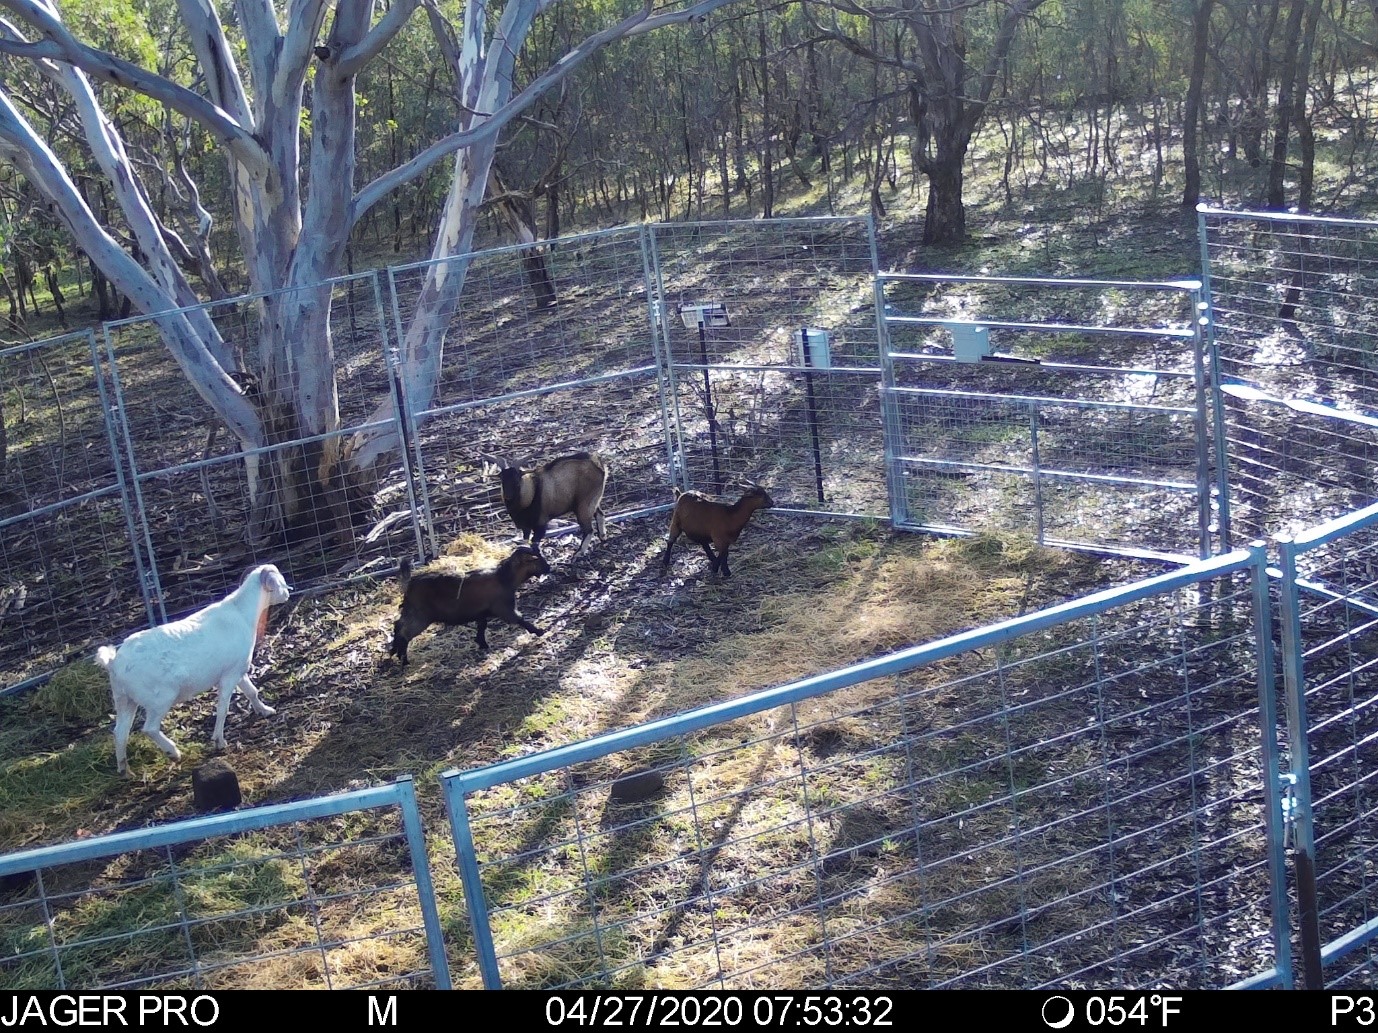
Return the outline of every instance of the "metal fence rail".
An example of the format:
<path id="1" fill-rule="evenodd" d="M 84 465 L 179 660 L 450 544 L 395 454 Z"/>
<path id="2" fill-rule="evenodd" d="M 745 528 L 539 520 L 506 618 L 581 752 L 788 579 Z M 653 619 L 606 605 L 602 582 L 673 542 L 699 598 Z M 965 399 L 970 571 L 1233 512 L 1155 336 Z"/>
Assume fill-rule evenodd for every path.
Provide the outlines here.
<path id="1" fill-rule="evenodd" d="M 492 987 L 643 986 L 808 987 L 1122 985 L 1224 986 L 1253 970 L 1288 966 L 1287 937 L 1268 886 L 1282 875 L 1273 767 L 1272 702 L 1271 657 L 1259 658 L 1254 630 L 1267 620 L 1264 558 L 1258 548 L 751 696 L 487 768 L 442 774 L 470 915 L 476 968 L 462 978 Z"/>
<path id="2" fill-rule="evenodd" d="M 1211 504 L 1220 474 L 1206 410 L 1207 372 L 1199 321 L 1199 282 L 1145 282 L 925 274 L 882 274 L 875 280 L 882 316 L 886 449 L 893 520 L 897 526 L 943 533 L 970 533 L 984 525 L 1031 530 L 1042 543 L 1184 562 L 1213 553 L 1223 521 Z M 1097 301 L 1099 319 L 1071 316 L 1086 310 L 1088 297 Z"/>
<path id="3" fill-rule="evenodd" d="M 390 786 L 194 819 L 0 856 L 0 966 L 7 989 L 158 989 L 162 991 L 246 988 L 449 988 L 449 976 L 413 785 L 408 777 Z"/>

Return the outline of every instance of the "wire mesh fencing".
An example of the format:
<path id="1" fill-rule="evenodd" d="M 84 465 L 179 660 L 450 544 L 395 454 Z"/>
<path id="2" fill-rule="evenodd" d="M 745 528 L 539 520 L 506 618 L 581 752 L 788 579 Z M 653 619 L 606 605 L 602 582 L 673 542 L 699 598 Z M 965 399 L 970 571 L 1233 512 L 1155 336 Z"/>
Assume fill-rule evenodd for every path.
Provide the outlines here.
<path id="1" fill-rule="evenodd" d="M 652 326 L 644 234 L 639 226 L 548 241 L 539 247 L 500 248 L 441 262 L 390 270 L 400 340 L 413 322 L 429 279 L 465 274 L 464 291 L 451 321 L 433 399 L 410 410 L 431 520 L 431 550 L 438 553 L 461 529 L 486 534 L 512 534 L 496 480 L 484 474 L 485 457 L 530 466 L 580 450 L 599 453 L 610 469 L 602 507 L 610 520 L 670 502 L 667 417 Z M 556 520 L 556 533 L 568 523 Z"/>
<path id="2" fill-rule="evenodd" d="M 1197 319 L 1199 284 L 1060 280 L 1006 277 L 884 274 L 877 279 L 883 310 L 887 459 L 894 520 L 901 526 L 953 534 L 989 527 L 1027 530 L 1044 543 L 1185 560 L 1216 552 L 1219 515 L 1211 510 L 1219 466 L 1205 413 L 1206 372 Z"/>
<path id="3" fill-rule="evenodd" d="M 340 584 L 359 573 L 389 569 L 416 549 L 410 479 L 399 453 L 356 481 L 348 458 L 362 436 L 386 432 L 399 436 L 396 376 L 387 359 L 387 328 L 377 276 L 367 274 L 312 287 L 209 305 L 191 311 L 211 323 L 225 350 L 236 357 L 244 391 L 260 416 L 265 444 L 249 447 L 226 432 L 221 421 L 180 370 L 160 335 L 160 318 L 151 317 L 106 324 L 105 335 L 117 385 L 120 431 L 132 470 L 131 483 L 148 563 L 151 598 L 159 620 L 189 612 L 236 587 L 246 569 L 260 562 L 275 562 L 294 586 L 306 589 Z M 335 392 L 326 429 L 312 434 L 290 396 L 291 379 L 263 368 L 271 336 L 280 333 L 283 310 L 328 305 Z M 389 510 L 406 516 L 400 526 L 385 519 Z"/>
<path id="4" fill-rule="evenodd" d="M 1378 859 L 1378 695 L 1371 676 L 1378 663 L 1378 505 L 1370 507 L 1311 530 L 1282 544 L 1282 610 L 1288 702 L 1292 718 L 1291 774 L 1298 800 L 1297 852 L 1304 858 L 1298 869 L 1299 939 L 1316 968 L 1324 960 L 1327 988 L 1370 987 L 1378 967 L 1373 940 L 1378 934 L 1378 883 L 1372 874 Z"/>
<path id="5" fill-rule="evenodd" d="M 91 647 L 115 629 L 139 626 L 149 620 L 134 543 L 132 516 L 111 422 L 107 419 L 108 385 L 93 333 L 87 331 L 0 350 L 0 692 L 20 690 Z"/>
<path id="6" fill-rule="evenodd" d="M 1378 492 L 1373 473 L 1378 455 L 1378 366 L 1374 359 L 1378 330 L 1378 222 L 1220 210 L 1203 206 L 1198 211 L 1200 240 L 1211 305 L 1211 328 L 1219 369 L 1217 409 L 1228 451 L 1231 520 L 1240 536 L 1293 532 L 1368 503 Z"/>
<path id="7" fill-rule="evenodd" d="M 631 988 L 1224 986 L 1280 962 L 1287 944 L 1270 886 L 1281 874 L 1281 839 L 1270 834 L 1275 801 L 1272 715 L 1270 637 L 1255 638 L 1267 616 L 1264 559 L 1261 550 L 1226 557 L 821 676 L 492 767 L 442 775 L 471 919 L 473 957 L 458 981 L 513 988 Z"/>
<path id="8" fill-rule="evenodd" d="M 780 219 L 752 227 L 740 222 L 658 224 L 650 228 L 660 332 L 669 365 L 667 372 L 677 447 L 676 484 L 713 494 L 734 496 L 746 481 L 763 484 L 781 509 L 880 517 L 887 514 L 878 389 L 880 366 L 871 278 L 875 261 L 873 230 L 868 219 Z"/>
<path id="9" fill-rule="evenodd" d="M 9 990 L 158 990 L 162 992 L 267 988 L 449 988 L 448 971 L 413 786 L 408 778 L 390 786 L 200 818 L 0 856 L 0 971 Z"/>

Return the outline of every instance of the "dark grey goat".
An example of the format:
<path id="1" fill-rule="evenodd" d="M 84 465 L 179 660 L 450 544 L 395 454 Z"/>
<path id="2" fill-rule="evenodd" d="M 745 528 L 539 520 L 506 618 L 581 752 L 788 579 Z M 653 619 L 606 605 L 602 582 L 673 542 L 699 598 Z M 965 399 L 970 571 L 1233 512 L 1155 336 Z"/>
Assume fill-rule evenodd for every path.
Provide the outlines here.
<path id="1" fill-rule="evenodd" d="M 403 560 L 398 574 L 403 594 L 399 618 L 394 623 L 394 636 L 390 651 L 406 666 L 408 642 L 433 623 L 452 625 L 475 623 L 477 628 L 476 642 L 481 649 L 489 648 L 485 633 L 489 619 L 496 619 L 519 625 L 535 635 L 544 633 L 516 610 L 516 592 L 528 579 L 551 572 L 548 562 L 533 549 L 523 546 L 516 549 L 496 567 L 460 575 L 438 572 L 411 573 L 411 559 Z"/>
<path id="2" fill-rule="evenodd" d="M 498 475 L 506 509 L 525 540 L 530 539 L 532 547 L 538 551 L 548 525 L 555 518 L 573 512 L 584 535 L 574 559 L 584 554 L 595 528 L 601 541 L 606 541 L 604 516 L 601 504 L 609 469 L 600 455 L 580 451 L 531 468 L 515 466 L 498 457 L 483 456 L 484 473 Z"/>

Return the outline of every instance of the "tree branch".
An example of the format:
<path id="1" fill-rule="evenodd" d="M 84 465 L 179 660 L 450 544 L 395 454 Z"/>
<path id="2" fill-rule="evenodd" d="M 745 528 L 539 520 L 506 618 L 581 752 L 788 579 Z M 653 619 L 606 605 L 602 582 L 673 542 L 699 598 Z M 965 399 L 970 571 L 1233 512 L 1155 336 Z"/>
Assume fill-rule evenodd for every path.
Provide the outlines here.
<path id="1" fill-rule="evenodd" d="M 0 53 L 41 63 L 46 61 L 72 66 L 101 81 L 127 88 L 157 101 L 199 123 L 240 162 L 250 167 L 267 168 L 267 154 L 249 132 L 228 112 L 197 94 L 125 60 L 82 44 L 75 40 L 61 23 L 34 5 L 21 0 L 0 0 L 2 4 L 39 29 L 48 38 L 35 42 L 0 35 Z"/>
<path id="2" fill-rule="evenodd" d="M 12 162 L 33 186 L 49 200 L 79 247 L 91 257 L 122 293 L 128 296 L 141 313 L 165 312 L 178 302 L 102 227 L 61 163 L 18 111 L 6 93 L 0 89 L 0 155 Z M 262 444 L 261 424 L 256 411 L 189 321 L 190 312 L 175 312 L 156 317 L 175 359 L 204 398 L 219 412 L 242 442 L 252 445 Z"/>
<path id="3" fill-rule="evenodd" d="M 921 70 L 916 66 L 897 57 L 889 57 L 876 51 L 836 28 L 828 29 L 818 24 L 806 5 L 803 9 L 805 19 L 812 29 L 819 34 L 819 39 L 837 42 L 850 52 L 866 60 L 879 65 L 898 68 L 912 75 L 921 75 Z M 846 7 L 856 10 L 851 4 Z"/>
<path id="4" fill-rule="evenodd" d="M 1024 18 L 1040 7 L 1045 0 L 1017 0 L 1008 9 L 1001 23 L 984 68 L 978 93 L 978 103 L 983 107 L 987 104 L 1013 41 L 1014 36 Z"/>
<path id="5" fill-rule="evenodd" d="M 607 45 L 620 39 L 635 37 L 665 26 L 698 20 L 735 0 L 700 0 L 688 8 L 651 16 L 649 5 L 621 22 L 587 38 L 514 97 L 491 114 L 475 113 L 482 123 L 451 134 L 432 144 L 409 161 L 372 181 L 355 195 L 351 208 L 351 222 L 356 222 L 386 195 L 425 173 L 438 161 L 462 148 L 499 132 L 547 90 L 565 78 L 589 58 Z"/>
<path id="6" fill-rule="evenodd" d="M 348 76 L 356 75 L 400 32 L 422 0 L 394 0 L 392 6 L 372 27 L 364 38 L 344 51 L 336 63 L 337 74 Z"/>
<path id="7" fill-rule="evenodd" d="M 287 21 L 288 28 L 277 56 L 276 72 L 271 86 L 275 97 L 291 97 L 300 95 L 314 47 L 327 13 L 327 0 L 294 0 Z"/>
<path id="8" fill-rule="evenodd" d="M 234 8 L 240 33 L 246 42 L 245 51 L 249 81 L 255 86 L 253 101 L 255 111 L 254 123 L 261 131 L 261 115 L 271 88 L 275 67 L 281 67 L 278 56 L 281 37 L 273 0 L 235 0 Z M 191 6 L 182 0 L 178 0 L 185 13 Z M 215 34 L 221 35 L 222 31 L 217 21 L 214 25 Z M 215 51 L 222 49 L 219 42 L 212 43 L 208 41 Z M 296 12 L 289 12 L 289 27 Z M 207 17 L 203 10 L 197 17 L 203 20 Z M 187 25 L 193 24 L 188 17 Z M 196 52 L 201 58 L 201 49 Z"/>

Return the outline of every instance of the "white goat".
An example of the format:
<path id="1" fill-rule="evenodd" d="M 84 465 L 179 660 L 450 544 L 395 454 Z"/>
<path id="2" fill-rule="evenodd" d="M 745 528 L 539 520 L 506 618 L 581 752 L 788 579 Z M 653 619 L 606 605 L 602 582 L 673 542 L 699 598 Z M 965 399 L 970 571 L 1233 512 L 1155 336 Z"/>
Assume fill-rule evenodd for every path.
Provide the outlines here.
<path id="1" fill-rule="evenodd" d="M 138 706 L 145 709 L 144 731 L 174 762 L 181 760 L 179 748 L 161 731 L 161 722 L 171 707 L 215 686 L 219 689 L 214 744 L 225 749 L 224 727 L 232 693 L 237 686 L 260 715 L 272 715 L 276 711 L 263 703 L 248 673 L 254 650 L 266 628 L 268 607 L 287 601 L 291 590 L 276 566 L 269 564 L 255 567 L 232 594 L 182 619 L 129 635 L 118 649 L 105 645 L 97 651 L 97 662 L 109 672 L 116 715 L 114 733 L 117 764 L 120 774 L 127 774 L 126 747 Z"/>

